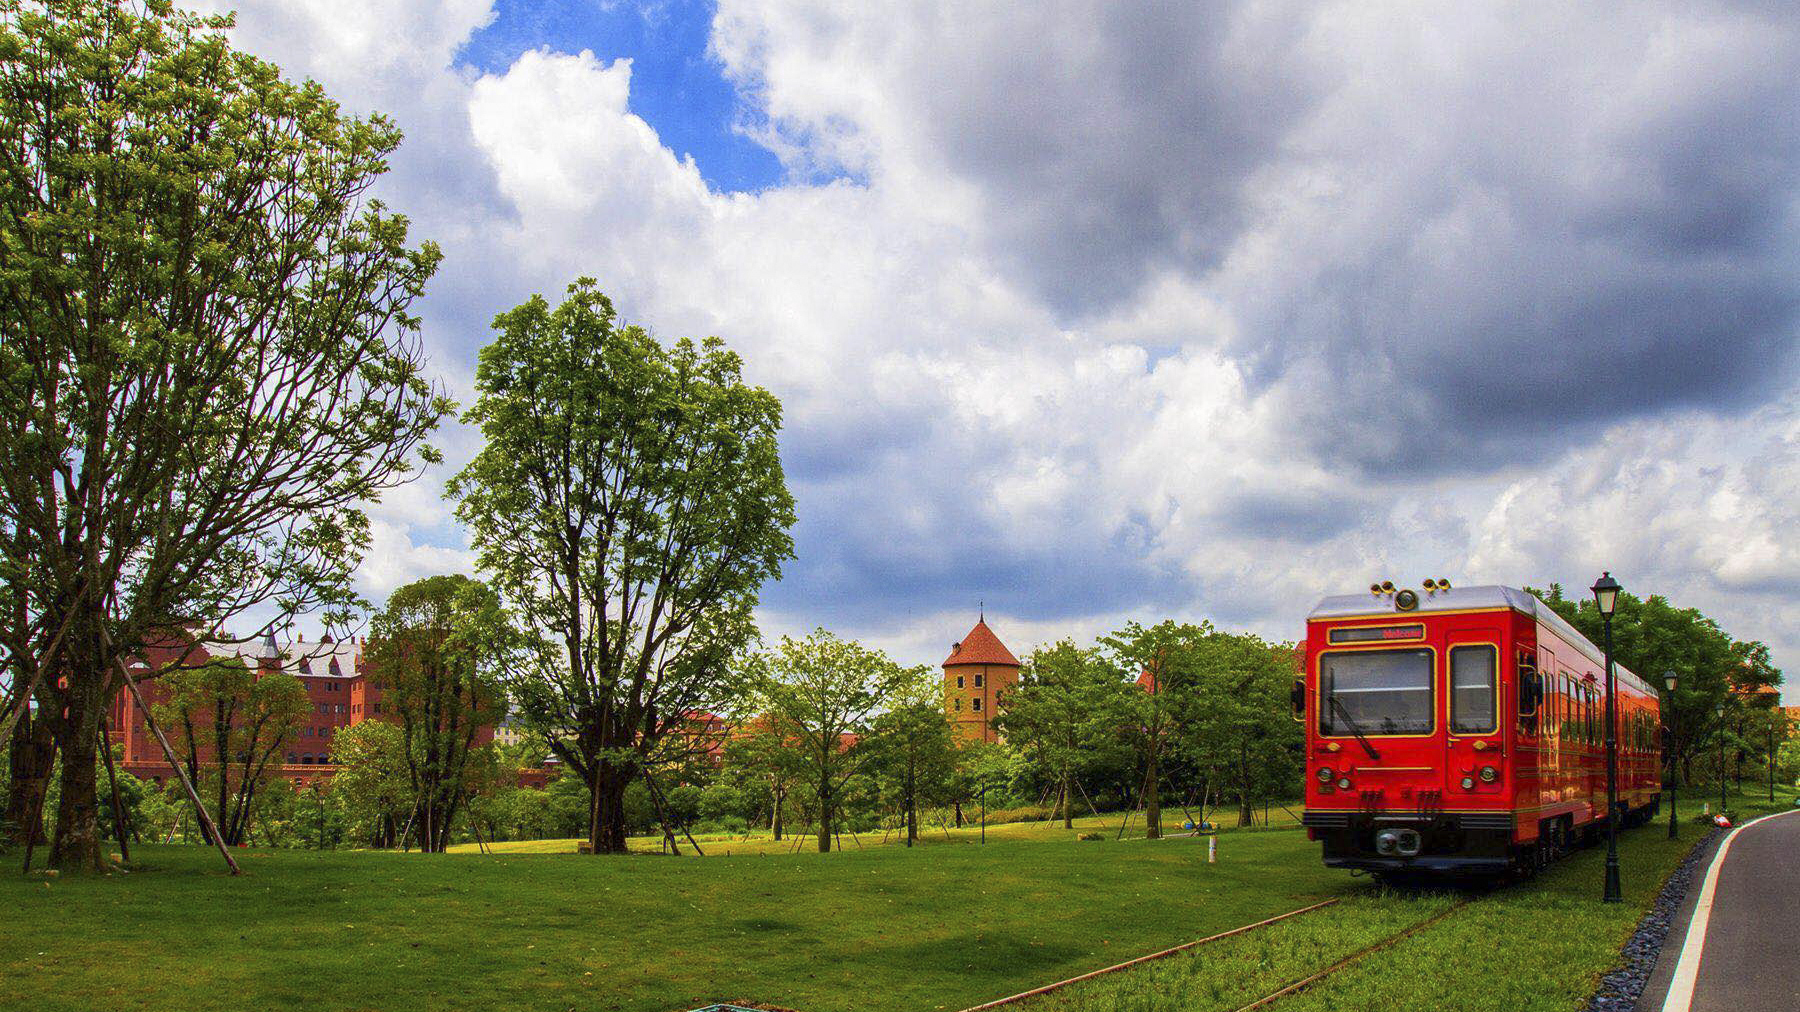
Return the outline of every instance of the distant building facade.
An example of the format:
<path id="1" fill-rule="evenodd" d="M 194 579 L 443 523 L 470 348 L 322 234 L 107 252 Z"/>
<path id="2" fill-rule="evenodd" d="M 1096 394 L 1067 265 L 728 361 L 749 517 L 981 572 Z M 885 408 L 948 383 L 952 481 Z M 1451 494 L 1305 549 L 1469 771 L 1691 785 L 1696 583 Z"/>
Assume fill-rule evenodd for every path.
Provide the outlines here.
<path id="1" fill-rule="evenodd" d="M 271 774 L 289 779 L 298 788 L 329 777 L 337 770 L 332 758 L 333 740 L 345 729 L 369 719 L 390 717 L 381 699 L 381 690 L 367 678 L 364 638 L 307 642 L 302 638 L 279 647 L 271 634 L 259 645 L 199 643 L 154 647 L 127 665 L 135 678 L 143 679 L 169 667 L 197 667 L 209 661 L 236 658 L 261 676 L 283 670 L 297 677 L 306 692 L 312 711 L 283 748 L 280 763 L 272 765 Z M 162 784 L 176 776 L 130 692 L 120 691 L 115 698 L 108 720 L 108 738 L 123 751 L 122 768 L 140 779 Z M 167 701 L 168 691 L 158 678 L 139 682 L 144 695 L 151 707 Z M 481 726 L 473 742 L 478 748 L 494 741 L 494 728 Z M 173 728 L 163 728 L 179 751 Z"/>
<path id="2" fill-rule="evenodd" d="M 993 743 L 1000 739 L 991 721 L 1004 703 L 1005 694 L 1017 685 L 1022 665 L 987 625 L 983 616 L 964 638 L 953 645 L 951 652 L 943 663 L 945 708 L 960 741 Z"/>

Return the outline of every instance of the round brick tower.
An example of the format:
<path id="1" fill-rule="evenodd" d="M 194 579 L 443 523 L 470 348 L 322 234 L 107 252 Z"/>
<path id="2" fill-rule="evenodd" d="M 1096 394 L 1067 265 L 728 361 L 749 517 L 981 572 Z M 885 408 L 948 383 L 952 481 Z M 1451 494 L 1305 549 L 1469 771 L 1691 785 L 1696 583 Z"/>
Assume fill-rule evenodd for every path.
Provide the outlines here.
<path id="1" fill-rule="evenodd" d="M 946 713 L 953 723 L 959 740 L 994 743 L 999 738 L 991 722 L 1002 702 L 1004 694 L 1017 684 L 1022 665 L 986 624 L 983 617 L 953 649 L 943 664 Z"/>

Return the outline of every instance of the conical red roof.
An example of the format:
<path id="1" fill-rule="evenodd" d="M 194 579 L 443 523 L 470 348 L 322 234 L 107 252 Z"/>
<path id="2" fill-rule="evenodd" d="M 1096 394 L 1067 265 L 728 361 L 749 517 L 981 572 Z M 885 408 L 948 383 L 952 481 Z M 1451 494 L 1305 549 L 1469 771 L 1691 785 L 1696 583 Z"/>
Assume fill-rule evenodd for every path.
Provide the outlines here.
<path id="1" fill-rule="evenodd" d="M 953 649 L 950 655 L 943 663 L 944 667 L 967 665 L 999 665 L 1017 667 L 1023 666 L 982 620 L 977 622 L 971 630 Z"/>

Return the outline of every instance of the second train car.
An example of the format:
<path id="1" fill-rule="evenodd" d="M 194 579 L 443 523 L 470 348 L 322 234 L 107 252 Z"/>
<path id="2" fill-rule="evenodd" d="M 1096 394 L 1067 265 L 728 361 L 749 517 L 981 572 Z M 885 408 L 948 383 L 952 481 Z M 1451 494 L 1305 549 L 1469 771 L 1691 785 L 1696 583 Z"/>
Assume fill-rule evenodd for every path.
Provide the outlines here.
<path id="1" fill-rule="evenodd" d="M 1307 622 L 1303 674 L 1294 687 L 1295 716 L 1304 721 L 1307 768 L 1304 823 L 1328 865 L 1377 872 L 1493 873 L 1535 868 L 1602 830 L 1607 814 L 1603 653 L 1544 603 L 1525 591 L 1503 586 L 1456 587 L 1433 580 L 1423 592 L 1376 584 L 1369 593 L 1328 597 L 1313 610 Z M 1660 723 L 1657 694 L 1633 673 L 1616 665 L 1619 818 L 1627 825 L 1652 817 L 1660 803 Z"/>

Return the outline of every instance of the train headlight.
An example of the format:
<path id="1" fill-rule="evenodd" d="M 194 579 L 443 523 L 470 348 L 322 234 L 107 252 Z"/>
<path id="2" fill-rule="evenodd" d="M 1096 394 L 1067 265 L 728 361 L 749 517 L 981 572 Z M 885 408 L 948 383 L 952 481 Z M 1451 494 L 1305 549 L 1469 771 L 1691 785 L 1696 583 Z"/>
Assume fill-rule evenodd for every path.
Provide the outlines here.
<path id="1" fill-rule="evenodd" d="M 1351 789 L 1351 782 L 1346 776 L 1345 778 L 1340 778 L 1337 782 L 1338 789 L 1347 790 Z"/>
<path id="2" fill-rule="evenodd" d="M 1474 786 L 1474 779 L 1471 777 L 1464 777 L 1461 782 L 1462 789 L 1471 790 Z"/>
<path id="3" fill-rule="evenodd" d="M 1479 771 L 1480 780 L 1484 783 L 1488 784 L 1492 784 L 1496 782 L 1498 778 L 1498 772 L 1496 768 L 1492 766 L 1484 766 Z"/>
<path id="4" fill-rule="evenodd" d="M 1334 776 L 1334 771 L 1329 767 L 1321 767 L 1317 772 L 1317 779 L 1323 785 L 1330 785 Z"/>
<path id="5" fill-rule="evenodd" d="M 1410 589 L 1402 589 L 1395 594 L 1394 603 L 1397 610 L 1402 611 L 1410 611 L 1416 609 L 1419 603 L 1418 593 Z"/>

